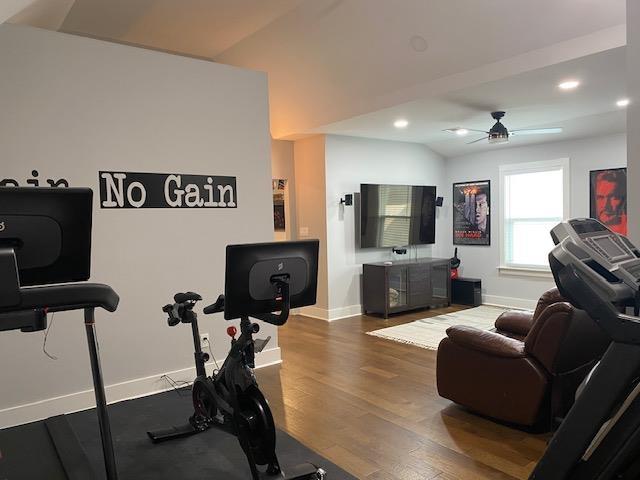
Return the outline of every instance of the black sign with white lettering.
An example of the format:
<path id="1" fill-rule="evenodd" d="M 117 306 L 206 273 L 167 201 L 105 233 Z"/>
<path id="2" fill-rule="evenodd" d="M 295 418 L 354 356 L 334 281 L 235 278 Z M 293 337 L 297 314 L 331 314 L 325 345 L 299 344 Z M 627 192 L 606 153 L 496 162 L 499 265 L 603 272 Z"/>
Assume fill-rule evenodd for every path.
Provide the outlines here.
<path id="1" fill-rule="evenodd" d="M 100 171 L 99 175 L 101 208 L 237 208 L 236 177 L 219 176 L 122 172 L 112 172 Z"/>

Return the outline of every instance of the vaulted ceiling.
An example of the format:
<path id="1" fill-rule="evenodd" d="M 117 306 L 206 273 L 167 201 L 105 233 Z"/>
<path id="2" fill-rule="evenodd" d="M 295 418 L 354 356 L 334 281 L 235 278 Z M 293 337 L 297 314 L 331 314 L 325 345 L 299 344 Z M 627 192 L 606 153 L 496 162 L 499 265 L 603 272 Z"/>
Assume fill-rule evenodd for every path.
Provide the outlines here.
<path id="1" fill-rule="evenodd" d="M 224 63 L 265 71 L 269 74 L 272 135 L 277 138 L 294 138 L 315 132 L 334 131 L 340 122 L 413 102 L 443 101 L 462 92 L 490 83 L 621 46 L 625 44 L 625 0 L 249 0 L 4 0 L 0 13 L 0 20 L 11 17 L 10 21 L 205 58 Z M 451 109 L 449 118 L 454 119 L 457 112 Z M 510 100 L 510 107 L 518 108 L 517 102 Z M 425 141 L 429 139 L 416 137 L 411 141 Z"/>

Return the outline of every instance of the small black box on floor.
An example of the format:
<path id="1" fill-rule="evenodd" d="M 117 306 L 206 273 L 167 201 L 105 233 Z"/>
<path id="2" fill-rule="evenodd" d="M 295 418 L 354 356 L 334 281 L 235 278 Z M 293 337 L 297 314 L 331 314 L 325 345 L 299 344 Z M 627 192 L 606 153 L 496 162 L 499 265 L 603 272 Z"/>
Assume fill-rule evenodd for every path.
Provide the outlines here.
<path id="1" fill-rule="evenodd" d="M 473 306 L 478 306 L 482 304 L 481 291 L 481 279 L 460 277 L 452 280 L 452 303 Z"/>

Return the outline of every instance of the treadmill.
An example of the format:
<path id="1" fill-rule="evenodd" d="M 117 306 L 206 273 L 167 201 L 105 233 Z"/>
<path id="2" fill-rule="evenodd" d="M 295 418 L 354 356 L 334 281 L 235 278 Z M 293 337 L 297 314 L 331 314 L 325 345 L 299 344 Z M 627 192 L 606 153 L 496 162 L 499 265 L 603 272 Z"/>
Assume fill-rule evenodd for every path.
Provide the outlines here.
<path id="1" fill-rule="evenodd" d="M 628 480 L 640 478 L 640 319 L 638 312 L 640 305 L 640 250 L 625 237 L 612 231 L 594 219 L 577 218 L 561 223 L 552 229 L 551 235 L 556 245 L 549 255 L 550 266 L 560 293 L 575 307 L 592 317 L 611 339 L 608 349 L 581 386 L 575 403 L 551 440 L 544 455 L 530 476 L 530 480 Z"/>
<path id="2" fill-rule="evenodd" d="M 87 283 L 90 273 L 92 194 L 90 189 L 69 188 L 1 187 L 0 192 L 0 331 L 38 332 L 46 329 L 48 313 L 84 309 L 84 317 L 107 480 L 117 480 L 117 474 L 95 328 L 95 308 L 115 312 L 120 298 L 108 285 Z M 30 478 L 84 480 L 105 477 L 101 472 L 97 475 L 65 416 L 61 415 L 23 426 L 0 430 L 0 479 L 7 480 Z"/>

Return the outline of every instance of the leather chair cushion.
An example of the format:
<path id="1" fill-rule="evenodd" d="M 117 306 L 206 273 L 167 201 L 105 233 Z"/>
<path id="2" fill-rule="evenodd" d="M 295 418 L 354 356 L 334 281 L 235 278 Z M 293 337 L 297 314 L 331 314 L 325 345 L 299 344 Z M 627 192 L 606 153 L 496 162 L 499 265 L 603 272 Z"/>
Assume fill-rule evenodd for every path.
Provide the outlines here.
<path id="1" fill-rule="evenodd" d="M 560 293 L 558 289 L 555 287 L 542 294 L 537 303 L 537 305 L 533 317 L 536 321 L 538 318 L 547 307 L 555 303 L 564 302 L 568 302 Z"/>
<path id="2" fill-rule="evenodd" d="M 556 358 L 564 342 L 572 320 L 573 308 L 569 303 L 554 303 L 546 308 L 537 319 L 524 343 L 527 354 L 533 357 L 544 366 L 547 371 L 551 373 L 556 373 L 555 364 Z"/>
<path id="3" fill-rule="evenodd" d="M 526 355 L 523 342 L 507 337 L 495 332 L 482 330 L 469 326 L 459 325 L 448 328 L 446 333 L 449 339 L 460 346 L 490 355 L 508 358 L 521 358 Z"/>
<path id="4" fill-rule="evenodd" d="M 440 343 L 437 356 L 437 387 L 440 395 L 483 415 L 522 425 L 534 425 L 544 413 L 543 403 L 547 395 L 548 385 L 547 375 L 534 360 L 523 355 L 523 350 L 515 345 L 523 343 L 504 337 L 506 342 L 492 343 L 496 349 L 490 352 L 486 349 L 471 347 L 467 336 L 455 328 L 454 338 L 445 338 Z M 504 354 L 495 355 L 498 351 Z"/>
<path id="5" fill-rule="evenodd" d="M 511 336 L 519 337 L 522 339 L 528 334 L 533 324 L 533 312 L 529 311 L 524 311 L 513 310 L 502 313 L 495 322 L 495 328 L 499 331 Z"/>

